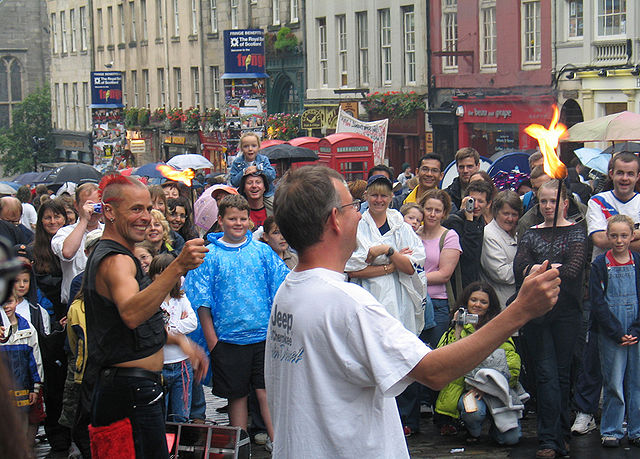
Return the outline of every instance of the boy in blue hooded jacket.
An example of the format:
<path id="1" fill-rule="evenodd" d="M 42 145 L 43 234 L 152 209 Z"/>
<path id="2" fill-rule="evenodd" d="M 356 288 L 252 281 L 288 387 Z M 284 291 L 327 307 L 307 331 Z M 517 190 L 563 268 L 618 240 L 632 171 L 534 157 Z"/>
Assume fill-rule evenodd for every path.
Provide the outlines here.
<path id="1" fill-rule="evenodd" d="M 208 253 L 202 265 L 188 274 L 184 284 L 184 289 L 192 305 L 197 311 L 211 355 L 213 394 L 229 399 L 229 416 L 231 425 L 247 429 L 247 400 L 251 385 L 255 390 L 269 437 L 273 439 L 273 430 L 267 404 L 264 377 L 264 353 L 267 328 L 274 296 L 289 270 L 284 263 L 269 246 L 253 239 L 250 231 L 249 204 L 242 196 L 231 195 L 224 198 L 219 205 L 218 223 L 224 232 L 209 235 Z"/>

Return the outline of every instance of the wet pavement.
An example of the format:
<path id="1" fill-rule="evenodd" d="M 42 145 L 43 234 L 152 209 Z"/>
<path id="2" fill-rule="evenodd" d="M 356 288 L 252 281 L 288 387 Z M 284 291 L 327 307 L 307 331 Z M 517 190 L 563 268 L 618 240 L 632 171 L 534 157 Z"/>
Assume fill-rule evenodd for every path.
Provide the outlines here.
<path id="1" fill-rule="evenodd" d="M 529 414 L 522 422 L 523 439 L 516 447 L 503 447 L 494 443 L 488 438 L 486 425 L 480 443 L 472 445 L 466 444 L 464 432 L 452 437 L 442 437 L 430 417 L 424 417 L 421 421 L 420 432 L 411 436 L 407 440 L 410 453 L 412 458 L 437 459 L 449 458 L 449 459 L 470 457 L 498 459 L 503 458 L 534 458 L 538 445 L 536 435 L 536 423 L 534 414 Z M 629 446 L 624 439 L 620 447 L 615 449 L 605 449 L 600 446 L 599 432 L 596 430 L 586 435 L 572 437 L 570 457 L 580 459 L 624 459 L 640 458 L 640 448 Z M 216 409 L 225 406 L 227 401 L 213 396 L 205 387 L 205 395 L 207 403 L 207 419 L 222 425 L 228 425 L 228 418 L 226 413 L 219 413 Z M 67 458 L 68 454 L 51 454 L 46 440 L 36 446 L 36 454 L 38 458 L 50 457 L 55 458 Z M 268 459 L 271 455 L 261 446 L 252 444 L 252 458 L 259 459 Z"/>

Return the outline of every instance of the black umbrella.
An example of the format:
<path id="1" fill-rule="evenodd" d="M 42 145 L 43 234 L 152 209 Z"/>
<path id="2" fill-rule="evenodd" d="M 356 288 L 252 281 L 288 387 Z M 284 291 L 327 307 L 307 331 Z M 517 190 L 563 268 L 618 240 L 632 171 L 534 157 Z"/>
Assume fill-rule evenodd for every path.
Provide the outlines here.
<path id="1" fill-rule="evenodd" d="M 91 182 L 98 183 L 102 177 L 102 174 L 93 167 L 82 163 L 75 164 L 71 164 L 63 166 L 55 170 L 48 178 L 46 183 L 57 184 L 62 184 L 66 182 L 72 182 L 79 185 L 84 183 Z"/>
<path id="2" fill-rule="evenodd" d="M 628 141 L 624 142 L 616 143 L 615 144 L 605 149 L 602 153 L 612 154 L 624 151 L 636 153 L 640 152 L 640 143 Z"/>
<path id="3" fill-rule="evenodd" d="M 318 159 L 317 153 L 313 150 L 306 148 L 283 143 L 284 144 L 272 145 L 261 150 L 258 152 L 266 156 L 272 161 L 300 162 L 307 161 L 314 161 Z"/>

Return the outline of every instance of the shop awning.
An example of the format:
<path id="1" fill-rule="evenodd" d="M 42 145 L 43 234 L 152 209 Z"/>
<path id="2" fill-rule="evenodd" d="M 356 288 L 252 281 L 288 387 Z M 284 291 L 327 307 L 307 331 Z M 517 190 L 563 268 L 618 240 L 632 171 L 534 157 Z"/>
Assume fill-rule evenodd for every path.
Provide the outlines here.
<path id="1" fill-rule="evenodd" d="M 236 79 L 257 78 L 269 78 L 269 75 L 265 73 L 225 73 L 219 78 L 224 79 Z"/>

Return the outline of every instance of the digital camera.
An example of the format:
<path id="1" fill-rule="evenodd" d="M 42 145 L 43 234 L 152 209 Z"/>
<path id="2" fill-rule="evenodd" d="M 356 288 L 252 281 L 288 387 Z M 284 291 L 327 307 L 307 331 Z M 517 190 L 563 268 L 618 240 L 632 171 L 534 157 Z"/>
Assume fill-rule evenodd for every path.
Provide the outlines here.
<path id="1" fill-rule="evenodd" d="M 462 326 L 469 324 L 474 324 L 474 325 L 478 323 L 478 315 L 469 313 L 466 309 L 461 307 L 458 310 L 457 318 L 455 320 L 455 324 Z"/>

